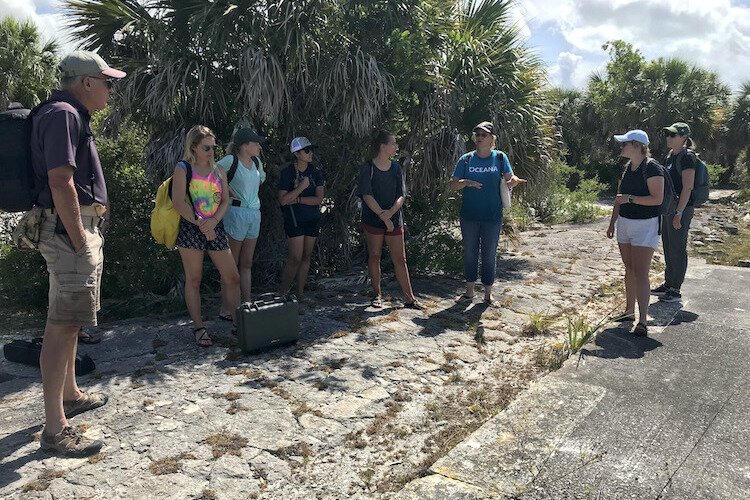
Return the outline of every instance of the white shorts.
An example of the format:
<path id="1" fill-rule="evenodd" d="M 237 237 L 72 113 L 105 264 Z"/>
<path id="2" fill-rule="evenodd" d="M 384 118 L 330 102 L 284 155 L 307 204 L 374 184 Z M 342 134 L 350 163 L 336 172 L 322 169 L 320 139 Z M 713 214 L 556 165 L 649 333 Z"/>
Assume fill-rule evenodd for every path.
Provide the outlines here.
<path id="1" fill-rule="evenodd" d="M 618 217 L 616 224 L 616 235 L 618 244 L 627 244 L 633 246 L 653 248 L 658 249 L 660 237 L 658 233 L 659 227 L 659 217 L 655 217 L 647 219 L 630 219 L 622 217 Z"/>

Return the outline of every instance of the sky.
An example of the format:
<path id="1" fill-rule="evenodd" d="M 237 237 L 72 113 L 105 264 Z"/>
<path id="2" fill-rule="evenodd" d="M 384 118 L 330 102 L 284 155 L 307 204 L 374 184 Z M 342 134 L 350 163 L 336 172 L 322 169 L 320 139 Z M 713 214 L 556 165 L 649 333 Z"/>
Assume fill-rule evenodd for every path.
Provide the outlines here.
<path id="1" fill-rule="evenodd" d="M 582 88 L 593 71 L 602 71 L 609 56 L 601 49 L 604 43 L 611 40 L 622 39 L 634 45 L 648 59 L 663 57 L 678 57 L 718 73 L 723 81 L 736 89 L 745 81 L 750 81 L 750 0 L 517 0 L 512 13 L 527 42 L 546 64 L 551 85 Z M 9 14 L 21 19 L 30 18 L 38 24 L 46 36 L 60 39 L 66 36 L 58 0 L 0 0 L 0 17 Z M 69 40 L 63 43 L 63 51 L 73 50 L 75 44 Z"/>

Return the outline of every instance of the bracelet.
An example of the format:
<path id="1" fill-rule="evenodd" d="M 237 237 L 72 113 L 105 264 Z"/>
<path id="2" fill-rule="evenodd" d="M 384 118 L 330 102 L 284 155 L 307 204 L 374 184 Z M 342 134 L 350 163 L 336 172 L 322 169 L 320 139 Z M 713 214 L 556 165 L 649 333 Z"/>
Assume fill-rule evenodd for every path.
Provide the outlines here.
<path id="1" fill-rule="evenodd" d="M 634 197 L 633 195 L 628 195 L 628 203 L 633 203 Z"/>
<path id="2" fill-rule="evenodd" d="M 675 213 L 675 215 L 677 215 L 681 216 L 683 212 L 682 210 L 676 210 Z"/>

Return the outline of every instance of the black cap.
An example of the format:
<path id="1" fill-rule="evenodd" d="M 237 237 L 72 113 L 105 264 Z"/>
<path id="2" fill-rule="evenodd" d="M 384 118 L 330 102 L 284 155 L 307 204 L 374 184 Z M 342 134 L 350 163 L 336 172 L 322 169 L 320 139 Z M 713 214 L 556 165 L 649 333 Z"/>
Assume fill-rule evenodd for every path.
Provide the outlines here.
<path id="1" fill-rule="evenodd" d="M 254 130 L 247 128 L 241 128 L 236 131 L 233 136 L 232 141 L 234 144 L 239 145 L 245 144 L 249 142 L 254 142 L 261 143 L 265 142 L 267 138 L 259 135 Z"/>
<path id="2" fill-rule="evenodd" d="M 484 131 L 490 134 L 495 135 L 494 131 L 494 127 L 492 123 L 488 121 L 484 121 L 475 126 L 472 132 L 476 132 L 478 130 Z"/>

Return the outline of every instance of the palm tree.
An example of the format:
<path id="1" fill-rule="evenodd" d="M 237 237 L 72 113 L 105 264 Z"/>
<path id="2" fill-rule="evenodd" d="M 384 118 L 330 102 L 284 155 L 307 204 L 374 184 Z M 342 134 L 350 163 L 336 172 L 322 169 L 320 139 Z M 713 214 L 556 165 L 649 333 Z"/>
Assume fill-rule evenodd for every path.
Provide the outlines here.
<path id="1" fill-rule="evenodd" d="M 38 29 L 34 23 L 30 21 L 20 22 L 11 17 L 6 17 L 0 21 L 0 71 L 4 76 L 0 81 L 0 110 L 5 110 L 10 101 L 17 101 L 27 107 L 32 107 L 47 97 L 57 81 L 57 57 L 58 43 L 53 40 L 43 43 Z"/>
<path id="2" fill-rule="evenodd" d="M 326 155 L 328 209 L 319 259 L 325 267 L 350 260 L 352 248 L 350 199 L 359 165 L 366 154 L 366 139 L 376 127 L 385 126 L 406 137 L 404 151 L 414 160 L 407 176 L 413 197 L 428 204 L 441 197 L 458 154 L 464 150 L 464 135 L 476 122 L 490 118 L 505 126 L 501 143 L 521 172 L 542 171 L 549 155 L 551 127 L 539 92 L 545 78 L 538 61 L 524 46 L 510 18 L 510 0 L 397 0 L 269 0 L 67 0 L 66 7 L 72 28 L 87 49 L 95 49 L 129 71 L 104 129 L 112 132 L 127 117 L 143 124 L 151 137 L 146 149 L 146 164 L 154 177 L 162 178 L 171 170 L 181 150 L 185 128 L 201 122 L 217 131 L 221 139 L 228 139 L 234 126 L 248 123 L 271 137 L 265 153 L 271 165 L 283 162 L 291 136 L 310 134 Z M 264 206 L 273 207 L 274 192 L 269 188 L 262 195 Z M 277 211 L 270 210 L 263 216 L 273 228 Z M 433 219 L 444 216 L 440 211 L 427 210 Z M 277 259 L 280 252 L 276 247 L 267 257 Z M 279 231 L 266 237 L 283 241 Z"/>

